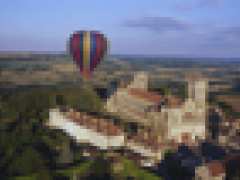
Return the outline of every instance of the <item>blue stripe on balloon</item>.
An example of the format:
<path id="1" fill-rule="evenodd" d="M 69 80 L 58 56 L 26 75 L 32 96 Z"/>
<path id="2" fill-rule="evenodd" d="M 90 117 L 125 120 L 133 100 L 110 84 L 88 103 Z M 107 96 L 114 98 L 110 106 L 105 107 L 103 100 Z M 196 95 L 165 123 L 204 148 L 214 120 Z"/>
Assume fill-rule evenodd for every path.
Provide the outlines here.
<path id="1" fill-rule="evenodd" d="M 90 39 L 91 43 L 90 44 L 90 71 L 93 71 L 94 66 L 94 62 L 96 50 L 96 36 L 95 32 L 91 32 Z"/>
<path id="2" fill-rule="evenodd" d="M 84 38 L 84 34 L 81 30 L 81 32 L 79 32 L 80 38 L 80 42 L 79 40 L 80 46 L 79 45 L 80 51 L 80 61 L 79 59 L 80 70 L 83 70 L 84 69 L 83 64 L 83 46 Z"/>

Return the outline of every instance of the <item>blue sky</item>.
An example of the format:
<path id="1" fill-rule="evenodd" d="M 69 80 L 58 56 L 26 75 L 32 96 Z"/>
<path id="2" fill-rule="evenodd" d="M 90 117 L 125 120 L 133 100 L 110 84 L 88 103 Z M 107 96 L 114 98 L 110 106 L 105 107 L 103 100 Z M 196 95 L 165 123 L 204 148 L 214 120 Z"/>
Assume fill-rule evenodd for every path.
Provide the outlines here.
<path id="1" fill-rule="evenodd" d="M 111 54 L 144 54 L 167 55 L 185 55 L 206 56 L 229 57 L 240 57 L 240 11 L 240 0 L 0 0 L 0 50 L 5 51 L 64 51 L 66 48 L 66 41 L 71 33 L 76 30 L 99 30 L 106 34 L 111 43 Z"/>

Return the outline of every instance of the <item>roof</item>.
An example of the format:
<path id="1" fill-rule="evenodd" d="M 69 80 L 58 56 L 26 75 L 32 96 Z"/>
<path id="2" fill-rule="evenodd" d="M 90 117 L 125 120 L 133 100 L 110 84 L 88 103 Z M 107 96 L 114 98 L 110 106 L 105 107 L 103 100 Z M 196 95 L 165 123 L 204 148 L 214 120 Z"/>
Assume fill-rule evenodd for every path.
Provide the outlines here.
<path id="1" fill-rule="evenodd" d="M 129 94 L 136 97 L 146 100 L 153 103 L 160 103 L 161 99 L 162 101 L 162 96 L 157 93 L 153 92 L 150 92 L 145 90 L 134 88 L 132 88 L 128 90 Z"/>
<path id="2" fill-rule="evenodd" d="M 225 171 L 223 164 L 219 161 L 214 161 L 212 162 L 211 162 L 207 165 L 211 175 L 214 176 L 218 176 L 226 172 Z"/>
<path id="3" fill-rule="evenodd" d="M 183 101 L 181 100 L 182 99 L 176 96 L 170 95 L 172 96 L 168 96 L 167 99 L 167 105 L 170 107 L 177 107 L 183 104 Z"/>
<path id="4" fill-rule="evenodd" d="M 105 135 L 110 136 L 117 136 L 122 134 L 122 133 L 121 129 L 108 120 L 103 118 L 99 118 L 92 116 L 85 114 L 87 113 L 77 112 L 69 112 L 68 114 L 68 118 L 69 118 L 74 122 L 80 125 L 84 126 L 97 132 L 102 133 Z"/>
<path id="5" fill-rule="evenodd" d="M 130 137 L 129 140 L 130 141 L 140 144 L 145 148 L 148 148 L 152 150 L 153 151 L 157 151 L 161 149 L 164 145 L 163 143 L 159 142 L 158 143 L 158 139 L 155 135 L 155 138 L 154 136 L 150 136 L 144 137 L 144 134 L 140 133 L 142 134 L 139 133 L 139 134 Z"/>

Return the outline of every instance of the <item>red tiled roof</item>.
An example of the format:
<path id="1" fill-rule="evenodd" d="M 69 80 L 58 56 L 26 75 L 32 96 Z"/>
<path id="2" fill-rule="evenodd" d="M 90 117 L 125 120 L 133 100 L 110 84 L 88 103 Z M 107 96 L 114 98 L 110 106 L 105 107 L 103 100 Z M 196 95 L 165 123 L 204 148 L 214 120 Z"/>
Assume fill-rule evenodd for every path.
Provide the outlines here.
<path id="1" fill-rule="evenodd" d="M 128 89 L 130 90 L 128 91 L 130 95 L 138 97 L 154 103 L 159 103 L 161 101 L 162 97 L 162 96 L 157 93 L 153 92 L 149 92 L 141 89 L 131 88 L 132 89 Z"/>
<path id="2" fill-rule="evenodd" d="M 210 162 L 208 165 L 209 170 L 212 176 L 219 176 L 221 174 L 225 173 L 225 171 L 224 167 L 222 163 L 218 161 L 212 161 L 214 162 Z"/>
<path id="3" fill-rule="evenodd" d="M 193 113 L 191 112 L 185 112 L 183 116 L 184 116 L 183 122 L 184 121 L 193 120 L 191 119 L 195 117 Z"/>
<path id="4" fill-rule="evenodd" d="M 119 127 L 118 127 L 111 122 L 102 118 L 98 118 L 90 116 L 91 115 L 86 115 L 85 113 L 81 113 L 80 115 L 76 112 L 70 112 L 68 116 L 72 121 L 79 124 L 80 125 L 85 126 L 89 129 L 91 129 L 97 132 L 99 132 L 104 134 L 108 136 L 116 136 L 121 134 L 122 133 Z"/>
<path id="5" fill-rule="evenodd" d="M 132 140 L 133 142 L 138 143 L 142 145 L 146 148 L 150 148 L 151 150 L 156 151 L 160 149 L 163 149 L 161 148 L 165 145 L 162 143 L 158 142 L 157 137 L 150 137 L 144 138 L 143 134 L 140 134 L 136 135 L 130 138 L 130 142 Z"/>
<path id="6" fill-rule="evenodd" d="M 183 103 L 181 99 L 175 96 L 172 95 L 167 98 L 168 103 L 167 104 L 171 107 L 179 106 Z"/>

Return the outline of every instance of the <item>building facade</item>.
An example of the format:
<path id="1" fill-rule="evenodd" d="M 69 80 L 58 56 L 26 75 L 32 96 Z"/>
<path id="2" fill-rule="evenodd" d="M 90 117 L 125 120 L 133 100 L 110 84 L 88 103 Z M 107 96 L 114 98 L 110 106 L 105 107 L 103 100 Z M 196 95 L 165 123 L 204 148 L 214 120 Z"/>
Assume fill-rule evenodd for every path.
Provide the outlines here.
<path id="1" fill-rule="evenodd" d="M 112 113 L 117 114 L 128 121 L 133 121 L 137 123 L 142 124 L 148 129 L 151 129 L 151 133 L 158 135 L 160 140 L 173 140 L 178 143 L 193 143 L 200 139 L 206 139 L 207 105 L 206 101 L 207 95 L 207 82 L 204 80 L 189 81 L 188 88 L 188 97 L 185 101 L 181 101 L 178 97 L 172 96 L 161 96 L 153 92 L 148 92 L 148 77 L 147 73 L 141 72 L 135 75 L 133 82 L 129 84 L 126 88 L 120 88 L 107 100 L 106 107 L 107 111 Z"/>

